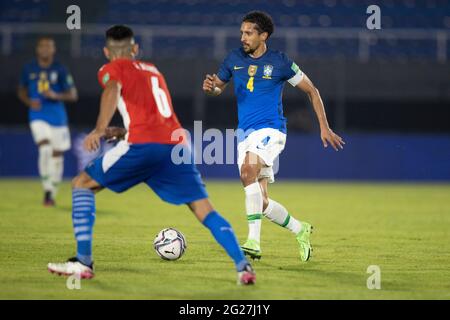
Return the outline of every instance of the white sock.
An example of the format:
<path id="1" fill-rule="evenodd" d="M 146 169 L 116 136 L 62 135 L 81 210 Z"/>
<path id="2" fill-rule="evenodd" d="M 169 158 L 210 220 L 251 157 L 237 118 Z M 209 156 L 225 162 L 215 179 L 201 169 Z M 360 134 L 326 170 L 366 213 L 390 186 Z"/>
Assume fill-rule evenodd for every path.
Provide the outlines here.
<path id="1" fill-rule="evenodd" d="M 38 150 L 39 154 L 38 159 L 38 167 L 44 191 L 53 191 L 53 187 L 50 175 L 50 169 L 52 154 L 52 147 L 48 144 L 44 144 L 40 146 L 39 146 Z"/>
<path id="2" fill-rule="evenodd" d="M 255 182 L 256 183 L 251 184 L 244 188 L 246 197 L 245 201 L 248 224 L 249 228 L 248 239 L 252 239 L 260 242 L 261 223 L 263 203 L 263 197 L 261 189 L 259 183 Z"/>
<path id="3" fill-rule="evenodd" d="M 273 200 L 269 198 L 269 203 L 266 209 L 263 214 L 271 221 L 289 230 L 295 234 L 299 233 L 301 229 L 301 223 L 289 214 L 284 206 Z"/>
<path id="4" fill-rule="evenodd" d="M 52 197 L 55 198 L 56 196 L 57 191 L 58 187 L 62 180 L 64 165 L 64 157 L 62 156 L 52 156 L 50 162 L 50 176 L 53 187 L 52 193 Z"/>

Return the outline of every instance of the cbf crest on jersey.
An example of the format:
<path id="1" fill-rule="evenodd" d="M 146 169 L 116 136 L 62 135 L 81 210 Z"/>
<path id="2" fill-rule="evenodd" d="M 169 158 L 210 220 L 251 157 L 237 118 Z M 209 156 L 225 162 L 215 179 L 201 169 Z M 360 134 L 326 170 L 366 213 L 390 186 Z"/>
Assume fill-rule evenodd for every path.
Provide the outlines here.
<path id="1" fill-rule="evenodd" d="M 50 83 L 49 82 L 47 77 L 47 73 L 43 71 L 41 71 L 39 75 L 39 79 L 37 84 L 38 86 L 38 92 L 41 93 L 45 91 L 49 90 Z"/>
<path id="2" fill-rule="evenodd" d="M 248 74 L 250 77 L 254 77 L 257 71 L 258 66 L 254 65 L 250 65 L 248 69 Z"/>
<path id="3" fill-rule="evenodd" d="M 271 79 L 272 72 L 273 70 L 273 66 L 271 65 L 264 65 L 264 69 L 263 71 L 264 75 L 263 78 L 267 79 Z"/>

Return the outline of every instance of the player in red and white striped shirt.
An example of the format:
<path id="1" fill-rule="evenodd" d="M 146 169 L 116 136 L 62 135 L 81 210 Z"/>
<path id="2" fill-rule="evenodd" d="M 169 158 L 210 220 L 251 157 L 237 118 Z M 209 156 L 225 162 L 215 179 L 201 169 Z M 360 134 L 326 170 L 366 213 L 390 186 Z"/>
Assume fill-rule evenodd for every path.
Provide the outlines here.
<path id="1" fill-rule="evenodd" d="M 175 164 L 172 158 L 172 150 L 181 143 L 188 143 L 182 134 L 177 134 L 182 128 L 174 112 L 169 92 L 164 78 L 154 65 L 138 61 L 134 59 L 139 47 L 135 44 L 132 30 L 125 26 L 114 26 L 107 31 L 105 53 L 110 62 L 101 68 L 98 75 L 100 83 L 104 87 L 100 105 L 100 112 L 95 129 L 88 135 L 84 143 L 87 150 L 93 151 L 99 147 L 101 139 L 107 136 L 107 128 L 117 108 L 121 114 L 127 132 L 125 138 L 103 156 L 90 163 L 85 170 L 73 180 L 73 221 L 74 231 L 77 242 L 77 256 L 59 264 L 49 263 L 48 268 L 50 272 L 67 275 L 79 274 L 81 278 L 92 278 L 94 274 L 92 256 L 92 237 L 95 218 L 95 202 L 94 193 L 106 187 L 116 192 L 122 192 L 142 182 L 147 184 L 162 200 L 174 204 L 187 204 L 197 217 L 211 232 L 216 240 L 234 261 L 238 275 L 238 284 L 253 284 L 256 278 L 255 274 L 239 246 L 233 230 L 227 221 L 216 212 L 210 202 L 199 173 L 192 161 L 188 163 Z M 193 159 L 189 148 L 183 148 L 183 158 Z M 171 139 L 174 133 L 179 139 Z"/>

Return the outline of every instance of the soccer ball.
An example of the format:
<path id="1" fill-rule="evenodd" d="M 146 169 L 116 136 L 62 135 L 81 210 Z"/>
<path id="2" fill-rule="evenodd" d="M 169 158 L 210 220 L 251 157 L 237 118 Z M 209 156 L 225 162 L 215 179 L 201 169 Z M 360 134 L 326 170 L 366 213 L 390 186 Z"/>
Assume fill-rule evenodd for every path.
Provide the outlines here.
<path id="1" fill-rule="evenodd" d="M 154 240 L 154 248 L 156 252 L 162 259 L 167 260 L 176 260 L 180 258 L 184 253 L 187 247 L 187 244 L 184 235 L 180 232 L 173 228 L 165 228 L 158 233 Z"/>

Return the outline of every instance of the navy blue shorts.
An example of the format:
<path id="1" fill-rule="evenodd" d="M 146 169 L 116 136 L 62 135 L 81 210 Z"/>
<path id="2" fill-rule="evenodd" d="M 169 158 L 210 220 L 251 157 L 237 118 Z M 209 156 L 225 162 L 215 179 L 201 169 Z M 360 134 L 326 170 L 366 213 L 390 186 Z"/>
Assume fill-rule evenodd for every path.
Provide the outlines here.
<path id="1" fill-rule="evenodd" d="M 121 141 L 113 148 L 100 157 L 89 163 L 85 170 L 87 174 L 102 186 L 116 192 L 122 192 L 142 182 L 146 183 L 162 200 L 174 204 L 183 204 L 206 198 L 208 197 L 206 190 L 199 173 L 192 161 L 188 164 L 187 163 L 175 164 L 172 160 L 171 156 L 174 145 L 153 143 L 145 144 L 129 144 L 125 141 Z M 190 152 L 188 148 L 184 148 L 182 152 Z M 188 158 L 192 159 L 190 153 Z"/>

